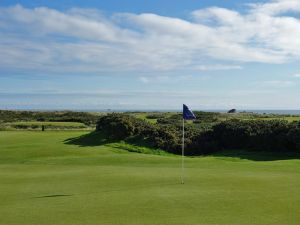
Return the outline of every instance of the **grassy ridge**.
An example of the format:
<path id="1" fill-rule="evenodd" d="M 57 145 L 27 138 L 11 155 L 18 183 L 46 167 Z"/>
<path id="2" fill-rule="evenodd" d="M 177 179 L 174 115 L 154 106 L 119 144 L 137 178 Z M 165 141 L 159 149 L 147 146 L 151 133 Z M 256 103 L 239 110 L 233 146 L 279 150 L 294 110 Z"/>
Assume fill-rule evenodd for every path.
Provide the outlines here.
<path id="1" fill-rule="evenodd" d="M 49 126 L 62 126 L 77 127 L 84 126 L 84 124 L 83 123 L 75 122 L 49 122 L 33 121 L 29 121 L 27 122 L 17 122 L 11 123 L 9 124 L 16 125 L 35 125 L 42 126 L 40 125 Z"/>
<path id="2" fill-rule="evenodd" d="M 92 139 L 76 142 L 78 137 L 88 133 L 84 131 L 49 131 L 43 132 L 14 131 L 0 133 L 0 224 L 11 225 L 75 225 L 142 225 L 203 225 L 298 225 L 300 220 L 300 159 L 284 160 L 257 161 L 249 160 L 246 155 L 243 159 L 238 157 L 221 155 L 186 159 L 186 184 L 180 185 L 180 157 L 171 155 L 161 156 L 156 155 L 132 153 L 122 149 L 122 143 L 107 143 Z"/>
<path id="3" fill-rule="evenodd" d="M 78 122 L 50 122 L 32 121 L 27 121 L 25 122 L 19 122 L 7 123 L 5 124 L 6 126 L 18 129 L 30 129 L 30 128 L 34 129 L 38 129 L 42 127 L 43 126 L 48 129 L 81 129 L 88 128 L 85 124 Z"/>
<path id="4" fill-rule="evenodd" d="M 261 118 L 264 120 L 271 120 L 278 119 L 285 120 L 289 122 L 300 121 L 300 116 L 284 116 L 280 117 L 275 117 Z"/>

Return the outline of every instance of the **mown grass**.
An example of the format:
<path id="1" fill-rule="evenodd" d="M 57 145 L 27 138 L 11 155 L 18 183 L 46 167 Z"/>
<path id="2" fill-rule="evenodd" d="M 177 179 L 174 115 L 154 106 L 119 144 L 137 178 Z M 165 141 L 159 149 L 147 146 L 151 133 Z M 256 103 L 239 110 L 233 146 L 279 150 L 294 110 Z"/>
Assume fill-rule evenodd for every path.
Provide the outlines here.
<path id="1" fill-rule="evenodd" d="M 186 181 L 184 185 L 180 184 L 180 156 L 164 155 L 140 154 L 128 151 L 121 146 L 125 143 L 112 143 L 100 137 L 89 135 L 84 131 L 48 131 L 44 132 L 30 131 L 9 131 L 0 133 L 0 224 L 7 225 L 111 225 L 245 225 L 298 225 L 300 220 L 300 159 L 287 159 L 283 156 L 266 158 L 258 160 L 251 153 L 234 155 L 234 152 L 212 156 L 191 158 L 186 158 Z"/>

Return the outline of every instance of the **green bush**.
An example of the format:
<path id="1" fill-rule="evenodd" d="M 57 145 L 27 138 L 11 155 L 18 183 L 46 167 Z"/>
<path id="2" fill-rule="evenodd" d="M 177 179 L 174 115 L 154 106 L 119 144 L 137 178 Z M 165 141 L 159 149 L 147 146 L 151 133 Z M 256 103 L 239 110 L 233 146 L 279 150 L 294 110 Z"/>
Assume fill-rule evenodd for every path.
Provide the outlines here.
<path id="1" fill-rule="evenodd" d="M 148 119 L 160 119 L 165 117 L 166 116 L 162 113 L 152 113 L 154 114 L 150 114 L 145 117 Z"/>
<path id="2" fill-rule="evenodd" d="M 239 120 L 235 119 L 218 123 L 211 127 L 206 128 L 198 124 L 187 123 L 185 129 L 185 137 L 186 155 L 196 155 L 207 154 L 219 151 L 223 149 L 253 149 L 265 151 L 279 152 L 296 151 L 300 151 L 300 122 L 289 123 L 283 120 Z M 172 153 L 181 154 L 181 140 L 182 142 L 181 124 L 175 123 L 174 119 L 167 120 L 164 118 L 165 123 L 151 124 L 143 120 L 127 115 L 113 113 L 100 118 L 97 125 L 97 130 L 103 132 L 108 138 L 119 139 L 121 140 L 134 137 L 139 143 L 146 143 L 153 147 L 162 149 Z"/>
<path id="3" fill-rule="evenodd" d="M 148 143 L 153 147 L 159 148 L 171 152 L 175 153 L 179 150 L 180 146 L 180 136 L 177 129 L 172 126 L 162 126 L 149 123 L 143 120 L 139 119 L 135 117 L 120 113 L 113 113 L 101 117 L 98 122 L 96 127 L 97 131 L 100 131 L 105 134 L 107 138 L 114 139 L 123 140 L 129 138 L 135 137 Z"/>
<path id="4" fill-rule="evenodd" d="M 128 137 L 134 134 L 135 127 L 134 126 L 130 117 L 131 116 L 117 114 L 113 113 L 108 116 L 104 116 L 100 118 L 97 124 L 96 130 L 99 131 L 103 132 L 108 138 L 113 139 L 123 139 Z"/>
<path id="5" fill-rule="evenodd" d="M 0 117 L 1 121 L 6 122 L 32 121 L 41 121 L 62 122 L 79 122 L 89 126 L 96 124 L 97 120 L 98 120 L 99 116 L 91 113 L 85 112 L 62 111 L 45 112 L 27 111 L 20 111 L 4 110 L 0 110 Z"/>
<path id="6" fill-rule="evenodd" d="M 288 147 L 293 145 L 289 137 L 289 132 L 292 128 L 292 125 L 288 124 L 288 122 L 283 120 L 272 120 L 268 121 L 260 120 L 252 120 L 244 121 L 234 120 L 230 120 L 218 124 L 213 127 L 213 135 L 216 140 L 218 140 L 219 144 L 222 148 L 229 149 L 243 149 L 248 148 L 262 150 L 279 151 L 283 151 L 292 150 Z M 295 127 L 294 132 L 300 129 Z"/>

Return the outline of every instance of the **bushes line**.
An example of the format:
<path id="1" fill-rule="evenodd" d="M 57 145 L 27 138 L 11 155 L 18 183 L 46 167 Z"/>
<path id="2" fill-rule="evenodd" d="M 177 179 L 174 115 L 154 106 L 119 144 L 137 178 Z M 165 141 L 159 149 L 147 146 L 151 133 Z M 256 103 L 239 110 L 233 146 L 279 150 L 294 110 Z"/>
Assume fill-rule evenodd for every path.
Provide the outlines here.
<path id="1" fill-rule="evenodd" d="M 28 111 L 20 111 L 4 110 L 0 110 L 0 123 L 14 122 L 27 121 L 39 121 L 60 122 L 78 122 L 83 123 L 88 126 L 95 125 L 100 115 L 96 115 L 91 113 L 84 112 L 64 111 L 50 112 Z"/>
<path id="2" fill-rule="evenodd" d="M 197 155 L 206 154 L 226 149 L 252 149 L 276 152 L 300 151 L 300 122 L 289 123 L 283 120 L 228 120 L 216 124 L 209 129 L 204 129 L 200 126 L 196 126 L 188 123 L 185 129 L 186 135 L 185 144 L 186 142 L 186 155 Z M 133 138 L 141 143 L 145 143 L 153 147 L 162 149 L 172 153 L 179 154 L 181 151 L 181 128 L 174 118 L 155 124 L 150 124 L 144 120 L 120 113 L 114 113 L 100 117 L 96 130 L 103 132 L 108 138 L 121 140 Z"/>

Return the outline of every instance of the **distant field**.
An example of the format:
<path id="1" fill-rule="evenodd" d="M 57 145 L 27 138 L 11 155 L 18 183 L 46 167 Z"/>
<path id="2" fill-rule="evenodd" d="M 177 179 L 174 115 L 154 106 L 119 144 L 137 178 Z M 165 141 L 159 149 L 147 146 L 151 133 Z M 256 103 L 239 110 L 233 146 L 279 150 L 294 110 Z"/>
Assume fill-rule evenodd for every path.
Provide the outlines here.
<path id="1" fill-rule="evenodd" d="M 170 117 L 170 116 L 175 114 L 177 113 L 167 112 L 162 112 L 164 113 L 158 112 L 136 112 L 138 113 L 132 112 L 134 113 L 129 113 L 129 114 L 134 116 L 140 119 L 143 119 L 151 123 L 156 123 L 157 121 L 157 119 L 155 119 L 149 118 L 149 117 L 157 115 L 158 116 L 160 115 L 165 118 Z"/>
<path id="2" fill-rule="evenodd" d="M 140 119 L 142 119 L 146 120 L 151 123 L 156 123 L 157 121 L 157 119 L 149 119 L 146 117 L 150 114 L 148 113 L 131 113 L 132 115 Z"/>
<path id="3" fill-rule="evenodd" d="M 43 126 L 45 126 L 46 130 L 47 128 L 54 129 L 80 129 L 87 128 L 87 126 L 85 124 L 77 122 L 49 122 L 32 121 L 24 122 L 17 122 L 7 123 L 4 125 L 18 129 L 35 129 L 40 128 Z"/>
<path id="4" fill-rule="evenodd" d="M 34 125 L 43 126 L 41 125 L 48 126 L 56 126 L 73 127 L 78 127 L 82 126 L 83 128 L 84 124 L 77 122 L 45 122 L 33 121 L 31 122 L 15 122 L 10 124 L 15 125 Z"/>
<path id="5" fill-rule="evenodd" d="M 219 122 L 232 119 L 249 120 L 286 120 L 289 122 L 300 121 L 300 116 L 284 116 L 276 115 L 277 116 L 268 115 L 266 118 L 266 115 L 257 114 L 249 113 L 237 113 L 233 114 L 223 113 L 219 113 L 216 117 Z M 167 113 L 161 113 L 141 112 L 142 113 L 137 112 L 139 113 L 129 113 L 132 115 L 138 118 L 143 119 L 151 123 L 156 123 L 158 119 L 155 119 L 147 118 L 152 115 L 163 115 L 164 119 L 178 113 L 171 113 L 173 112 Z M 198 118 L 200 122 L 205 122 L 205 120 L 201 119 Z"/>
<path id="6" fill-rule="evenodd" d="M 275 120 L 273 119 L 287 120 L 289 122 L 300 121 L 300 116 L 284 116 L 280 117 L 281 116 L 277 117 L 272 117 L 266 118 L 262 118 L 260 119 L 267 120 Z"/>
<path id="7" fill-rule="evenodd" d="M 270 115 L 261 115 L 257 114 L 241 113 L 233 114 L 221 113 L 219 117 L 219 120 L 222 121 L 231 119 L 250 120 L 286 120 L 289 122 L 300 121 L 300 116 L 294 116 L 274 115 L 276 116 Z"/>
<path id="8" fill-rule="evenodd" d="M 184 185 L 180 184 L 180 157 L 172 155 L 158 155 L 134 153 L 137 147 L 122 143 L 105 143 L 93 136 L 85 139 L 79 137 L 88 133 L 87 131 L 0 131 L 0 224 L 9 225 L 148 225 L 298 225 L 300 220 L 300 160 L 266 155 L 262 158 L 254 153 L 242 154 L 235 156 L 230 153 L 204 157 L 186 158 L 186 181 Z M 149 153 L 150 149 L 142 149 L 145 153 Z"/>

